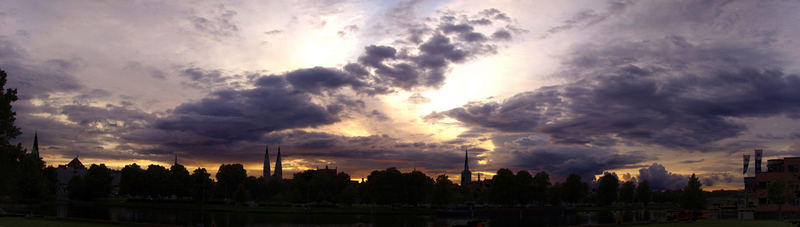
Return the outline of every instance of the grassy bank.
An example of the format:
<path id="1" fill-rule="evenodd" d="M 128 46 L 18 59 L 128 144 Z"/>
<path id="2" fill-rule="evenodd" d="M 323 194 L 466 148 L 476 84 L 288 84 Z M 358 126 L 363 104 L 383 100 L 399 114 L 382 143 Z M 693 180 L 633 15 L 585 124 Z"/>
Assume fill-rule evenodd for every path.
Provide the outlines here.
<path id="1" fill-rule="evenodd" d="M 684 222 L 664 223 L 656 224 L 634 225 L 623 225 L 629 227 L 789 227 L 793 225 L 788 221 L 784 222 L 773 220 L 741 220 L 719 219 L 708 219 L 706 220 L 701 220 L 694 222 Z"/>

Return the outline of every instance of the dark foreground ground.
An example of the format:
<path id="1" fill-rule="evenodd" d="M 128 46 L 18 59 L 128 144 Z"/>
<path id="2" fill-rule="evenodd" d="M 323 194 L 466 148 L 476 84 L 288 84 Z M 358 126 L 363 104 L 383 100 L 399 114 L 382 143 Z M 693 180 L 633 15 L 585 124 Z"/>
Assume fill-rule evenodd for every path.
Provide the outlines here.
<path id="1" fill-rule="evenodd" d="M 44 218 L 5 217 L 0 217 L 0 227 L 22 226 L 43 227 L 77 227 L 81 226 L 92 227 L 115 226 L 138 226 L 136 225 L 123 225 L 120 223 L 108 223 L 87 221 Z M 654 224 L 636 225 L 621 225 L 632 227 L 644 226 L 649 227 L 676 227 L 680 226 L 693 227 L 775 227 L 788 227 L 792 226 L 790 222 L 784 222 L 772 220 L 715 220 L 702 220 L 694 222 L 681 222 Z"/>

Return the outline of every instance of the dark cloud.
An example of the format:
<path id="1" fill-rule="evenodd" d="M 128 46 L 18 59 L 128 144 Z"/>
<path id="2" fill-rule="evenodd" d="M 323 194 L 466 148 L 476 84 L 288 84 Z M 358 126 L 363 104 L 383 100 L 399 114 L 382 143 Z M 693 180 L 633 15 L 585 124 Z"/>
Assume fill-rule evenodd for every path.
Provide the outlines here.
<path id="1" fill-rule="evenodd" d="M 650 159 L 641 152 L 621 153 L 617 151 L 586 146 L 564 146 L 551 145 L 534 147 L 536 146 L 513 148 L 496 148 L 493 155 L 494 165 L 501 167 L 507 167 L 525 169 L 537 171 L 545 171 L 563 179 L 570 174 L 578 174 L 584 179 L 594 179 L 595 175 L 600 174 L 607 170 L 632 167 L 639 163 Z M 521 140 L 514 141 L 523 145 L 529 141 Z"/>
<path id="2" fill-rule="evenodd" d="M 650 167 L 644 168 L 639 169 L 639 174 L 637 178 L 640 182 L 646 180 L 649 182 L 651 188 L 655 190 L 678 190 L 684 187 L 688 181 L 689 176 L 682 175 L 669 172 L 666 169 L 663 165 L 657 163 L 653 163 Z"/>
<path id="3" fill-rule="evenodd" d="M 394 46 L 378 46 L 374 45 L 366 47 L 358 62 L 362 67 L 357 69 L 353 64 L 348 65 L 346 71 L 364 69 L 373 73 L 374 77 L 369 79 L 376 85 L 409 90 L 418 87 L 438 87 L 442 85 L 450 65 L 454 63 L 461 63 L 476 56 L 496 53 L 496 47 L 494 41 L 503 41 L 511 39 L 511 34 L 507 32 L 500 32 L 491 39 L 485 34 L 476 31 L 466 15 L 457 19 L 453 16 L 446 15 L 440 18 L 436 26 L 429 26 L 425 23 L 417 24 L 410 22 L 403 22 L 401 27 L 408 28 L 409 39 L 396 41 Z M 407 12 L 414 4 L 409 1 L 407 7 L 402 7 L 397 12 Z"/>
<path id="4" fill-rule="evenodd" d="M 651 40 L 640 43 L 618 43 L 602 49 L 581 49 L 574 53 L 578 56 L 567 61 L 565 73 L 572 72 L 580 73 L 577 80 L 561 85 L 540 88 L 534 91 L 518 94 L 502 102 L 475 102 L 445 112 L 433 113 L 429 117 L 445 115 L 472 126 L 485 127 L 507 132 L 539 131 L 548 134 L 554 142 L 564 144 L 584 144 L 611 137 L 646 144 L 656 144 L 672 148 L 707 150 L 712 143 L 727 138 L 736 137 L 746 130 L 745 126 L 732 120 L 734 118 L 778 116 L 797 112 L 800 108 L 800 90 L 794 88 L 800 86 L 800 76 L 784 74 L 781 70 L 768 68 L 777 62 L 776 57 L 745 47 L 732 46 L 676 45 L 674 37 L 657 41 Z M 680 54 L 671 55 L 664 52 L 675 52 L 674 48 L 681 49 Z M 754 68 L 760 62 L 766 62 L 760 67 Z"/>
<path id="5" fill-rule="evenodd" d="M 37 60 L 29 59 L 25 50 L 14 42 L 0 38 L 0 69 L 4 70 L 9 75 L 8 80 L 7 88 L 17 88 L 19 98 L 23 100 L 34 98 L 46 98 L 50 93 L 57 92 L 67 92 L 76 91 L 85 88 L 72 74 L 76 66 L 68 60 L 60 59 L 54 59 L 46 60 L 42 62 Z"/>
<path id="6" fill-rule="evenodd" d="M 264 133 L 277 130 L 292 128 L 315 126 L 333 123 L 339 121 L 339 117 L 324 106 L 312 102 L 309 94 L 288 89 L 283 78 L 270 76 L 259 79 L 257 83 L 260 87 L 244 90 L 224 90 L 215 92 L 200 101 L 181 104 L 172 111 L 170 117 L 158 120 L 155 124 L 156 128 L 161 130 L 185 132 L 208 138 L 208 142 L 221 143 L 229 143 L 241 140 L 256 140 Z"/>
<path id="7" fill-rule="evenodd" d="M 357 91 L 366 85 L 356 77 L 350 74 L 334 69 L 316 67 L 314 68 L 296 70 L 285 74 L 285 78 L 296 90 L 318 94 L 327 89 L 336 89 L 344 86 L 348 86 Z"/>
<path id="8" fill-rule="evenodd" d="M 510 40 L 512 36 L 511 35 L 507 30 L 501 29 L 494 32 L 491 37 L 496 40 Z"/>

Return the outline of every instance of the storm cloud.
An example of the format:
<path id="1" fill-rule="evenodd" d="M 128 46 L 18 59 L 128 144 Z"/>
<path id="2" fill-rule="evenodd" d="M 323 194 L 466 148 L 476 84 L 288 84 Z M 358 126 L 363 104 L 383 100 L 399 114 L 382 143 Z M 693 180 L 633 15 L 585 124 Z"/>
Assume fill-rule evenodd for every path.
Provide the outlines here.
<path id="1" fill-rule="evenodd" d="M 639 42 L 624 42 L 602 48 L 580 49 L 573 52 L 574 57 L 567 59 L 565 72 L 582 72 L 575 81 L 560 85 L 544 87 L 515 95 L 501 102 L 475 102 L 440 113 L 471 126 L 489 128 L 504 132 L 539 132 L 548 134 L 556 144 L 589 144 L 601 138 L 615 137 L 628 142 L 659 145 L 671 148 L 705 150 L 706 145 L 742 134 L 747 128 L 731 118 L 783 116 L 800 110 L 800 90 L 794 89 L 800 86 L 800 77 L 795 74 L 788 74 L 777 68 L 771 68 L 779 57 L 745 47 L 693 45 L 674 38 Z M 664 52 L 679 51 L 686 57 L 679 59 L 672 55 L 662 58 Z M 615 52 L 607 56 L 599 53 Z"/>

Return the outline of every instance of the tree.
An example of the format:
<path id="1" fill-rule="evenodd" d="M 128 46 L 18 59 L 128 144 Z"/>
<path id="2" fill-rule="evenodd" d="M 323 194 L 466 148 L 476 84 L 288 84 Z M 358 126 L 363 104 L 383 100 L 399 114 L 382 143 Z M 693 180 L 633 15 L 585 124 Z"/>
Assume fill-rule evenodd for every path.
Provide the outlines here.
<path id="1" fill-rule="evenodd" d="M 165 167 L 158 165 L 150 164 L 145 172 L 145 184 L 146 186 L 145 191 L 147 196 L 162 198 L 168 196 L 170 190 L 168 182 L 169 171 Z"/>
<path id="2" fill-rule="evenodd" d="M 537 196 L 533 190 L 533 182 L 534 180 L 532 175 L 528 171 L 522 170 L 517 172 L 514 181 L 513 189 L 514 201 L 519 204 L 527 204 L 531 202 L 534 198 L 534 196 Z"/>
<path id="3" fill-rule="evenodd" d="M 410 173 L 404 174 L 406 179 L 408 193 L 407 191 L 406 203 L 409 204 L 418 205 L 428 200 L 432 193 L 434 189 L 434 180 L 423 173 L 419 171 L 415 170 Z"/>
<path id="4" fill-rule="evenodd" d="M 145 189 L 145 171 L 140 166 L 135 163 L 122 167 L 121 172 L 119 187 L 119 195 L 140 196 L 144 196 L 146 192 Z"/>
<path id="5" fill-rule="evenodd" d="M 785 184 L 782 180 L 777 179 L 770 183 L 768 190 L 768 194 L 769 204 L 778 204 L 778 212 L 779 220 L 782 220 L 782 207 L 787 201 L 787 195 L 788 191 Z"/>
<path id="6" fill-rule="evenodd" d="M 628 181 L 624 183 L 620 186 L 619 193 L 619 200 L 622 202 L 627 203 L 631 203 L 634 201 L 634 197 L 635 185 L 632 181 Z"/>
<path id="7" fill-rule="evenodd" d="M 243 183 L 247 177 L 246 171 L 241 164 L 222 164 L 219 168 L 216 177 L 219 186 L 224 194 L 223 193 L 225 199 L 231 198 L 233 191 L 237 189 L 238 185 Z"/>
<path id="8" fill-rule="evenodd" d="M 16 119 L 16 114 L 12 108 L 12 102 L 18 101 L 17 93 L 17 89 L 4 89 L 7 81 L 7 76 L 6 71 L 0 70 L 0 144 L 5 145 L 9 145 L 9 140 L 15 138 L 22 133 L 21 132 L 20 128 L 16 127 L 14 123 Z"/>
<path id="9" fill-rule="evenodd" d="M 456 186 L 452 181 L 450 181 L 448 176 L 444 174 L 437 176 L 433 194 L 433 202 L 438 205 L 445 205 L 453 203 Z"/>
<path id="10" fill-rule="evenodd" d="M 16 113 L 12 110 L 12 103 L 18 100 L 16 89 L 5 89 L 7 78 L 6 72 L 0 69 L 0 200 L 7 198 L 33 199 L 41 194 L 41 185 L 30 177 L 36 178 L 41 177 L 43 164 L 40 159 L 37 161 L 27 157 L 24 150 L 19 143 L 14 146 L 8 142 L 21 134 L 21 130 L 14 125 Z"/>
<path id="11" fill-rule="evenodd" d="M 652 193 L 652 191 L 647 180 L 640 181 L 636 189 L 636 200 L 646 205 L 647 204 L 651 201 Z"/>
<path id="12" fill-rule="evenodd" d="M 546 190 L 548 190 L 547 194 L 549 195 L 547 199 L 550 204 L 556 206 L 554 205 L 559 205 L 562 201 L 564 190 L 563 184 L 556 183 L 551 186 L 551 187 Z"/>
<path id="13" fill-rule="evenodd" d="M 210 174 L 208 174 L 205 168 L 199 168 L 194 170 L 191 176 L 191 194 L 193 198 L 197 201 L 203 202 L 207 200 L 211 195 L 211 191 L 213 186 L 213 182 L 210 178 Z"/>
<path id="14" fill-rule="evenodd" d="M 244 183 L 240 183 L 237 187 L 233 194 L 233 199 L 236 204 L 244 204 L 245 202 L 250 201 L 251 197 L 250 193 L 246 188 Z"/>
<path id="15" fill-rule="evenodd" d="M 543 203 L 548 201 L 548 189 L 551 185 L 550 181 L 549 176 L 546 172 L 542 171 L 542 172 L 537 173 L 533 179 L 533 187 L 534 199 L 539 202 Z"/>
<path id="16" fill-rule="evenodd" d="M 86 183 L 84 177 L 78 175 L 76 176 L 75 176 L 69 181 L 68 186 L 69 195 L 68 195 L 70 199 L 87 200 L 91 198 L 91 192 L 89 191 Z"/>
<path id="17" fill-rule="evenodd" d="M 702 186 L 699 180 L 694 173 L 689 178 L 687 185 L 683 188 L 680 200 L 681 207 L 684 209 L 693 211 L 693 216 L 696 215 L 697 211 L 704 208 L 706 204 L 704 195 L 702 190 Z"/>
<path id="18" fill-rule="evenodd" d="M 179 198 L 182 198 L 190 195 L 190 187 L 192 180 L 188 171 L 184 166 L 179 164 L 174 164 L 176 165 L 171 166 L 168 177 L 168 181 L 170 185 L 171 194 Z"/>
<path id="19" fill-rule="evenodd" d="M 516 182 L 514 173 L 507 169 L 503 168 L 498 170 L 495 176 L 493 176 L 491 185 L 493 186 L 489 188 L 490 196 L 494 203 L 501 204 L 509 205 L 513 203 L 515 199 L 514 190 Z"/>
<path id="20" fill-rule="evenodd" d="M 589 192 L 588 184 L 582 181 L 580 176 L 575 174 L 570 174 L 567 178 L 563 185 L 563 201 L 570 203 L 575 203 L 583 201 L 587 196 Z"/>
<path id="21" fill-rule="evenodd" d="M 599 196 L 598 200 L 600 205 L 607 206 L 612 204 L 616 200 L 617 196 L 617 190 L 619 186 L 619 181 L 616 175 L 611 174 L 607 172 L 599 179 L 598 188 L 598 196 Z"/>
<path id="22" fill-rule="evenodd" d="M 397 203 L 403 200 L 405 192 L 406 192 L 402 173 L 395 168 L 389 168 L 384 171 L 374 171 L 366 178 L 368 179 L 364 188 L 366 197 L 371 202 L 381 204 L 390 204 Z"/>
<path id="23" fill-rule="evenodd" d="M 103 164 L 98 165 L 93 163 L 88 170 L 85 178 L 85 182 L 90 198 L 103 198 L 109 196 L 111 192 L 112 186 L 112 182 L 113 178 L 109 169 Z"/>

